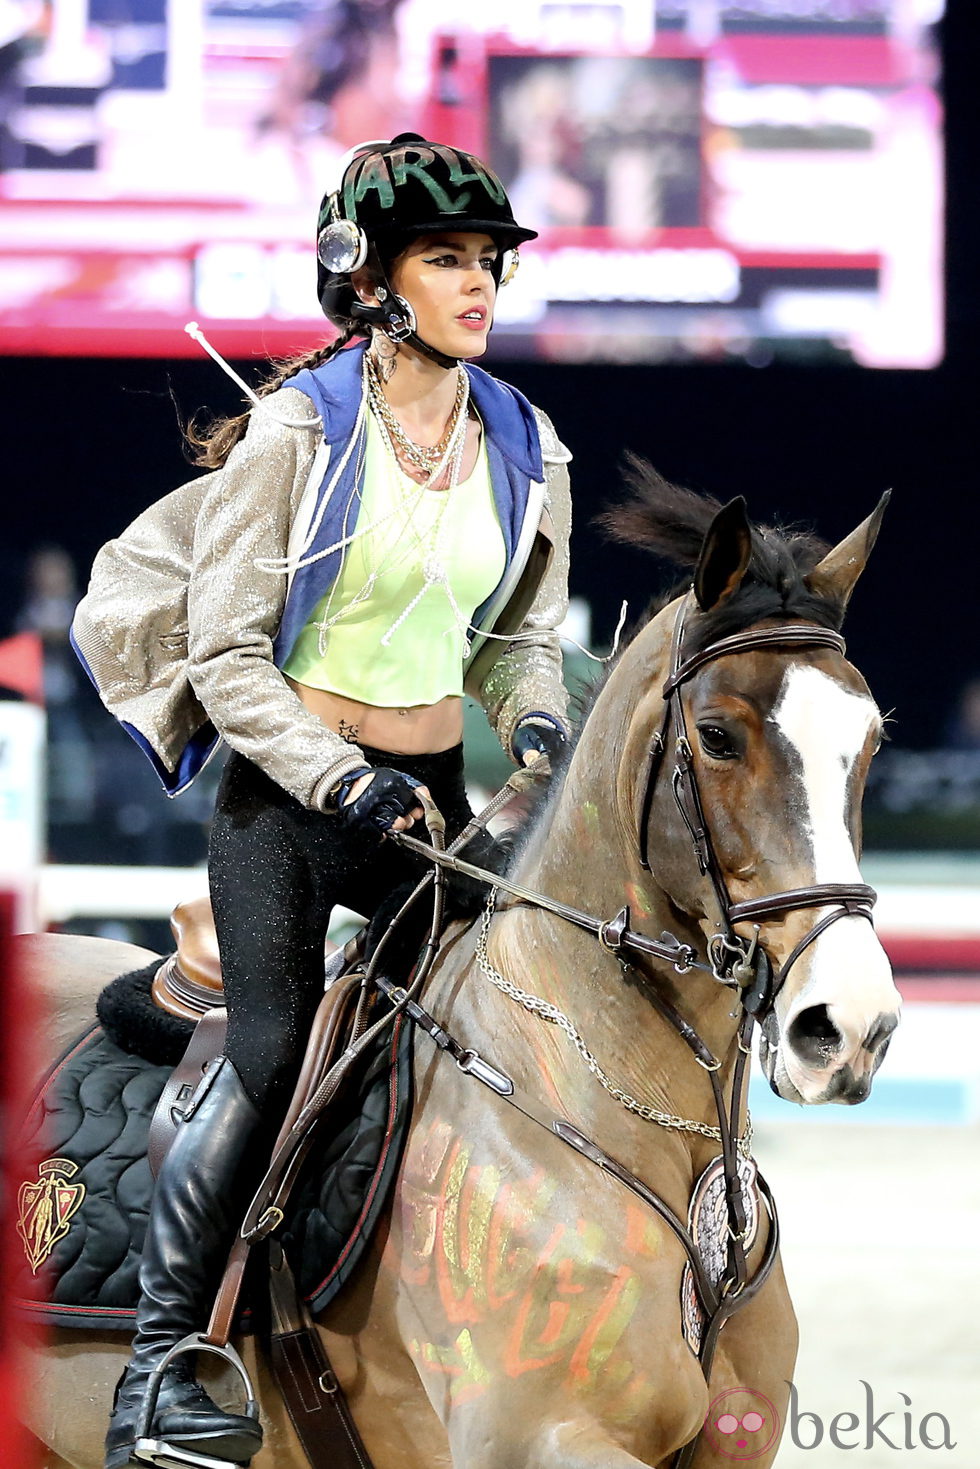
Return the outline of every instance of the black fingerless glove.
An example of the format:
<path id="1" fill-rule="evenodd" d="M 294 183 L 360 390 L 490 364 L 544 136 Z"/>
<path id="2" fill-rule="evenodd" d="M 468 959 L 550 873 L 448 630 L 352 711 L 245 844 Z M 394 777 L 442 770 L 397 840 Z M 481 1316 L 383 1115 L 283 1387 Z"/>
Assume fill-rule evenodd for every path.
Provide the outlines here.
<path id="1" fill-rule="evenodd" d="M 569 748 L 567 734 L 552 721 L 541 716 L 532 715 L 526 717 L 519 722 L 512 737 L 511 745 L 515 760 L 520 766 L 525 763 L 524 758 L 527 753 L 533 751 L 546 755 L 553 767 L 561 763 Z"/>
<path id="2" fill-rule="evenodd" d="M 381 767 L 373 770 L 373 777 L 367 787 L 354 801 L 344 805 L 343 801 L 351 785 L 368 773 L 367 769 L 356 772 L 342 781 L 336 798 L 339 821 L 347 828 L 366 827 L 383 834 L 389 830 L 398 817 L 405 816 L 422 804 L 415 792 L 421 783 L 398 770 Z"/>

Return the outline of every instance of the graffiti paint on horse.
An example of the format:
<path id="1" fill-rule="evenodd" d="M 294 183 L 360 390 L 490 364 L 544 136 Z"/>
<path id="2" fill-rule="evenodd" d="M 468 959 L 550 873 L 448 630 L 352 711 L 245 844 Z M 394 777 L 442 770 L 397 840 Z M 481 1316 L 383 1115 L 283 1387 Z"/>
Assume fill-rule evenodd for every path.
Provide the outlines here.
<path id="1" fill-rule="evenodd" d="M 400 1254 L 404 1284 L 437 1289 L 446 1320 L 460 1329 L 448 1346 L 414 1338 L 409 1346 L 421 1372 L 445 1378 L 453 1403 L 464 1403 L 482 1395 L 501 1368 L 510 1379 L 561 1365 L 565 1384 L 602 1395 L 605 1412 L 618 1397 L 628 1418 L 630 1401 L 650 1387 L 646 1374 L 615 1353 L 641 1301 L 642 1289 L 639 1263 L 663 1255 L 663 1239 L 652 1218 L 630 1202 L 612 1226 L 581 1217 L 573 1226 L 548 1216 L 560 1180 L 543 1169 L 525 1166 L 523 1176 L 505 1178 L 500 1168 L 475 1161 L 474 1150 L 448 1122 L 439 1120 L 413 1140 L 402 1178 L 392 1229 L 404 1239 Z M 503 1336 L 501 1356 L 489 1364 L 481 1362 L 473 1332 L 496 1316 Z M 600 1257 L 618 1258 L 623 1263 L 597 1287 L 593 1264 Z"/>

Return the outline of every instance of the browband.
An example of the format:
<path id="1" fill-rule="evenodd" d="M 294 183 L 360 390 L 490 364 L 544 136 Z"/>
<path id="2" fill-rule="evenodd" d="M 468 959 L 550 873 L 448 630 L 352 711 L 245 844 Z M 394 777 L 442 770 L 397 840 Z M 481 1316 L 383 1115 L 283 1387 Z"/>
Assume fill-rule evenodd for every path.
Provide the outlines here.
<path id="1" fill-rule="evenodd" d="M 843 655 L 846 651 L 846 641 L 838 631 L 804 623 L 788 623 L 765 628 L 750 629 L 709 644 L 703 649 L 679 664 L 664 684 L 662 692 L 664 697 L 668 697 L 704 665 L 726 655 L 774 647 L 828 646 Z"/>

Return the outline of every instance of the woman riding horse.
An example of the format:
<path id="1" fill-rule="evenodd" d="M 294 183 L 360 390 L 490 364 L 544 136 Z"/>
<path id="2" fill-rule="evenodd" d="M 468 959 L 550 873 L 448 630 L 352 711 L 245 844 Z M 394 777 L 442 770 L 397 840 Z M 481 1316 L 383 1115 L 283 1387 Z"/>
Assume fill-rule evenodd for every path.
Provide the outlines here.
<path id="1" fill-rule="evenodd" d="M 477 697 L 513 760 L 559 754 L 568 734 L 557 627 L 566 607 L 569 528 L 568 459 L 547 418 L 515 391 L 465 362 L 485 352 L 498 288 L 519 244 L 535 235 L 517 224 L 497 177 L 471 154 L 405 134 L 356 150 L 318 220 L 319 299 L 341 336 L 275 377 L 253 411 L 194 441 L 212 474 L 194 498 L 177 491 L 105 550 L 75 624 L 75 640 L 107 705 L 140 740 L 172 794 L 186 786 L 221 736 L 233 750 L 221 781 L 211 836 L 209 878 L 229 1018 L 224 1060 L 179 1133 L 157 1181 L 140 1272 L 141 1295 L 132 1357 L 118 1386 L 106 1444 L 106 1469 L 129 1464 L 149 1377 L 175 1342 L 203 1324 L 229 1245 L 267 1157 L 267 1143 L 288 1105 L 323 984 L 324 937 L 338 901 L 368 916 L 418 862 L 380 838 L 423 817 L 419 793 L 431 794 L 454 837 L 470 819 L 462 768 L 463 691 Z M 262 1446 L 258 1421 L 217 1409 L 181 1356 L 165 1372 L 151 1432 L 171 1446 L 241 1463 Z M 188 563 L 186 645 L 159 577 L 184 555 Z"/>

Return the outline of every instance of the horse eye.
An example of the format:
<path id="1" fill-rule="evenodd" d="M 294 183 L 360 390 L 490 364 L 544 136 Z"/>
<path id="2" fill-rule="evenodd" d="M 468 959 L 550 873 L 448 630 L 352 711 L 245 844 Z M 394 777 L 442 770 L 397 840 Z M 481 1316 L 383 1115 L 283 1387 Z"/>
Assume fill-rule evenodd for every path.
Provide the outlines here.
<path id="1" fill-rule="evenodd" d="M 698 725 L 698 732 L 702 748 L 706 754 L 715 759 L 732 759 L 737 757 L 738 751 L 729 733 L 722 727 L 710 724 Z"/>

